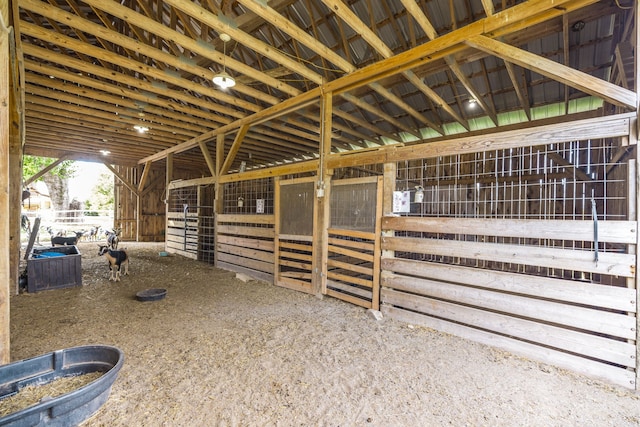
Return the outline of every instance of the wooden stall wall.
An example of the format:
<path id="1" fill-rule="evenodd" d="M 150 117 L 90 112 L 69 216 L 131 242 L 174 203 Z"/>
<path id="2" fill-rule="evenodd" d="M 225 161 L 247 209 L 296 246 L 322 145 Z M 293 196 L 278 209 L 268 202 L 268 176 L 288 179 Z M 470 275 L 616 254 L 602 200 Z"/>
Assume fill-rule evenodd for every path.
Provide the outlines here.
<path id="1" fill-rule="evenodd" d="M 222 187 L 222 212 L 216 216 L 216 266 L 222 268 L 245 274 L 253 278 L 273 283 L 274 261 L 274 178 L 264 178 L 260 179 L 226 183 Z"/>
<path id="2" fill-rule="evenodd" d="M 495 149 L 479 145 L 475 152 L 454 142 L 434 156 L 398 162 L 395 186 L 399 197 L 408 194 L 409 206 L 383 218 L 381 311 L 389 316 L 478 341 L 606 380 L 633 389 L 636 382 L 636 262 L 637 244 L 635 142 L 627 138 L 636 122 L 626 117 L 605 123 L 586 125 L 579 130 L 565 130 L 558 134 L 526 131 L 501 140 Z"/>
<path id="3" fill-rule="evenodd" d="M 118 176 L 114 176 L 114 228 L 120 229 L 120 239 L 126 241 L 133 241 L 137 240 L 138 231 L 137 226 L 137 207 L 138 199 L 131 187 L 135 188 L 138 184 L 139 173 L 136 167 L 115 166 Z"/>
<path id="4" fill-rule="evenodd" d="M 144 186 L 139 192 L 140 212 L 138 219 L 138 241 L 147 242 L 160 242 L 165 241 L 165 206 L 166 193 L 165 184 L 165 172 L 164 168 L 158 167 L 152 169 L 149 173 Z"/>
<path id="5" fill-rule="evenodd" d="M 119 176 L 114 177 L 114 199 L 115 203 L 114 222 L 114 227 L 121 228 L 121 240 L 138 241 L 148 241 L 161 242 L 165 240 L 165 202 L 166 198 L 165 181 L 165 171 L 161 164 L 153 167 L 149 172 L 143 188 L 138 188 L 143 166 L 133 167 L 116 166 L 115 170 Z"/>

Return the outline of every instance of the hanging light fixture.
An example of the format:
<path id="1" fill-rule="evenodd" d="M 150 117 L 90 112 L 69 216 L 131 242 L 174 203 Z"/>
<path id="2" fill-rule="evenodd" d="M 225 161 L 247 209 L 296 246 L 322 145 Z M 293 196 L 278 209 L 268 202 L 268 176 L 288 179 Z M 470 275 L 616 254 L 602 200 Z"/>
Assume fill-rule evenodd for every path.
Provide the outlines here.
<path id="1" fill-rule="evenodd" d="M 226 71 L 226 46 L 227 42 L 231 40 L 230 36 L 224 33 L 222 33 L 219 38 L 224 42 L 223 53 L 223 71 L 215 75 L 212 80 L 214 84 L 218 86 L 223 89 L 229 88 L 235 86 L 236 83 L 234 78 L 229 75 Z"/>

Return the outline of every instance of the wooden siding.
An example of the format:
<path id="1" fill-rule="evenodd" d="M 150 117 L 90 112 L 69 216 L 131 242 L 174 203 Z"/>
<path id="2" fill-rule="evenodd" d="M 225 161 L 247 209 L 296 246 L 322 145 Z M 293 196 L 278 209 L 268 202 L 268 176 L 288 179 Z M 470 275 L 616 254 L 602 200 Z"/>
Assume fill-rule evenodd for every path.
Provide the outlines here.
<path id="1" fill-rule="evenodd" d="M 216 247 L 217 257 L 217 267 L 243 273 L 256 279 L 273 283 L 274 255 L 274 215 L 244 214 L 233 215 L 229 214 L 219 214 L 216 221 L 217 241 Z"/>
<path id="2" fill-rule="evenodd" d="M 411 218 L 385 217 L 382 222 L 383 232 L 422 232 L 436 237 L 383 237 L 382 249 L 396 254 L 382 258 L 382 311 L 394 317 L 518 352 L 524 349 L 527 355 L 564 367 L 604 378 L 614 383 L 628 387 L 635 383 L 635 359 L 636 290 L 626 286 L 625 280 L 618 286 L 567 279 L 562 271 L 586 271 L 606 275 L 634 277 L 636 221 L 599 222 L 600 243 L 613 242 L 628 244 L 630 253 L 601 252 L 597 263 L 592 251 L 553 247 L 488 243 L 477 241 L 450 240 L 454 234 L 526 238 L 530 242 L 543 240 L 550 235 L 559 240 L 593 240 L 593 221 L 535 221 L 535 227 L 529 227 L 528 221 L 498 220 Z M 484 268 L 466 265 L 459 258 L 487 261 Z M 520 265 L 505 271 L 498 271 L 491 268 L 505 262 Z M 557 271 L 556 277 L 534 274 L 538 267 L 544 272 Z"/>

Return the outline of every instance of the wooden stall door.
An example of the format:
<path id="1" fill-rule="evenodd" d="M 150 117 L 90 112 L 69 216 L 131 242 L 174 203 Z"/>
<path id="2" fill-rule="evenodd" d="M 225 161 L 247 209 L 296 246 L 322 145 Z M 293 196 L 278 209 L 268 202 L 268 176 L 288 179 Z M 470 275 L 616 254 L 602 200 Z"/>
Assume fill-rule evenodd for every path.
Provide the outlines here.
<path id="1" fill-rule="evenodd" d="M 314 207 L 314 185 L 316 178 L 312 177 L 277 182 L 275 194 L 275 211 L 276 219 L 274 283 L 279 286 L 313 294 L 312 282 Z"/>
<path id="2" fill-rule="evenodd" d="M 366 308 L 379 309 L 380 245 L 380 221 L 382 202 L 382 177 L 370 177 L 366 178 L 349 179 L 332 182 L 330 208 L 331 216 L 328 234 L 328 254 L 323 277 L 326 277 L 323 293 Z"/>

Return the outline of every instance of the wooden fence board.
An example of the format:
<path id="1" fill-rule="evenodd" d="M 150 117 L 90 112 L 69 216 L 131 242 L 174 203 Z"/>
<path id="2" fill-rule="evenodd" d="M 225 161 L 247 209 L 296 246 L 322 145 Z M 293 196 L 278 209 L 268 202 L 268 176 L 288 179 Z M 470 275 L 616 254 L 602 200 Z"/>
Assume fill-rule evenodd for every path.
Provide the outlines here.
<path id="1" fill-rule="evenodd" d="M 218 234 L 238 235 L 256 237 L 270 238 L 274 238 L 275 234 L 274 229 L 271 228 L 259 227 L 239 226 L 231 225 L 218 225 L 217 230 Z"/>
<path id="2" fill-rule="evenodd" d="M 343 274 L 336 273 L 332 271 L 327 272 L 327 277 L 334 280 L 344 282 L 347 284 L 362 286 L 372 288 L 373 284 L 372 280 L 368 280 Z"/>
<path id="3" fill-rule="evenodd" d="M 635 255 L 606 252 L 599 253 L 598 262 L 594 262 L 594 252 L 586 251 L 545 247 L 477 242 L 453 241 L 424 238 L 390 237 L 383 236 L 382 241 L 382 249 L 387 250 L 473 259 L 553 268 L 574 270 L 627 277 L 635 277 Z"/>
<path id="4" fill-rule="evenodd" d="M 242 267 L 259 271 L 272 273 L 273 269 L 273 265 L 274 264 L 256 260 L 253 260 L 237 256 L 227 253 L 218 253 L 218 260 L 227 264 L 232 265 L 237 265 Z"/>
<path id="5" fill-rule="evenodd" d="M 273 263 L 274 257 L 273 252 L 266 252 L 258 250 L 251 248 L 234 246 L 230 245 L 222 244 L 219 241 L 215 248 L 222 253 L 230 253 L 239 256 L 252 259 Z"/>
<path id="6" fill-rule="evenodd" d="M 575 306 L 544 300 L 451 284 L 444 282 L 405 276 L 394 276 L 382 278 L 382 285 L 400 291 L 414 293 L 423 296 L 451 301 L 457 303 L 528 318 L 598 333 L 629 339 L 635 339 L 635 317 L 624 314 Z"/>
<path id="7" fill-rule="evenodd" d="M 635 389 L 635 372 L 615 366 L 547 348 L 526 342 L 459 324 L 390 306 L 382 305 L 381 310 L 383 315 L 391 317 L 399 321 L 423 326 L 495 347 L 563 368 L 601 379 L 620 386 Z"/>
<path id="8" fill-rule="evenodd" d="M 382 268 L 385 272 L 384 276 L 389 271 L 435 279 L 508 292 L 567 302 L 592 306 L 596 304 L 602 308 L 632 312 L 636 312 L 636 293 L 635 289 L 623 287 L 617 287 L 556 278 L 541 277 L 517 273 L 495 271 L 470 267 L 443 264 L 421 261 L 396 258 L 382 258 Z"/>
<path id="9" fill-rule="evenodd" d="M 217 238 L 218 243 L 221 243 L 233 246 L 239 246 L 248 247 L 264 251 L 269 251 L 273 252 L 274 248 L 274 242 L 271 240 L 255 239 L 235 236 L 225 235 L 218 235 Z"/>
<path id="10" fill-rule="evenodd" d="M 594 242 L 594 222 L 587 220 L 539 220 L 493 219 L 426 217 L 419 218 L 411 217 L 382 217 L 382 226 L 384 230 L 410 231 L 451 234 L 481 235 L 492 236 L 558 240 L 565 240 Z M 598 238 L 599 242 L 635 244 L 637 231 L 637 221 L 610 221 L 598 221 Z"/>
<path id="11" fill-rule="evenodd" d="M 343 248 L 333 245 L 329 245 L 328 248 L 329 253 L 334 253 L 339 254 L 358 259 L 368 262 L 373 262 L 373 254 L 364 253 L 349 249 Z"/>
<path id="12" fill-rule="evenodd" d="M 529 320 L 517 318 L 497 313 L 420 296 L 412 295 L 386 288 L 382 288 L 381 298 L 383 303 L 400 307 L 421 313 L 518 338 L 578 354 L 630 367 L 635 367 L 635 345 L 624 341 L 619 341 Z"/>

